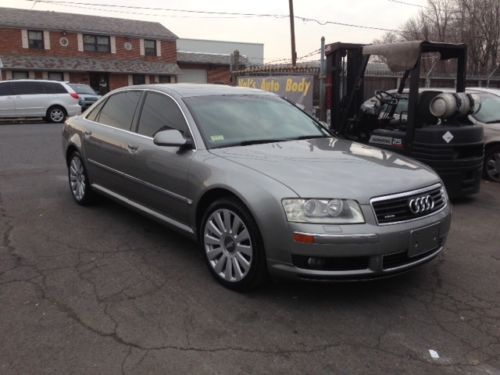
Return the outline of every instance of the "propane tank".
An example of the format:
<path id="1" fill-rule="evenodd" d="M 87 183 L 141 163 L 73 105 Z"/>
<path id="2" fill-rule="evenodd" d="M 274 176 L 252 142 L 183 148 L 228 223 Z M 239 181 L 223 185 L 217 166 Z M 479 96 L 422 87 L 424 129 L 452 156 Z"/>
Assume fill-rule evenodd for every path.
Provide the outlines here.
<path id="1" fill-rule="evenodd" d="M 479 96 L 475 94 L 463 93 L 441 93 L 432 99 L 429 109 L 432 115 L 438 118 L 445 119 L 455 116 L 461 117 L 476 113 L 479 111 L 481 105 Z"/>

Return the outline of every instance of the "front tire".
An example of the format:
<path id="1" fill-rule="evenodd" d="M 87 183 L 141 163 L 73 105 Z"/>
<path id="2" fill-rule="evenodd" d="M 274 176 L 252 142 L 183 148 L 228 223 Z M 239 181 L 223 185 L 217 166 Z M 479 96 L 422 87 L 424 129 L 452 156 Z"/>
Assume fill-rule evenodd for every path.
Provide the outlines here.
<path id="1" fill-rule="evenodd" d="M 70 190 L 75 201 L 82 206 L 86 206 L 92 204 L 95 200 L 95 193 L 92 191 L 85 166 L 79 152 L 73 152 L 68 161 L 68 177 Z"/>
<path id="2" fill-rule="evenodd" d="M 210 271 L 220 284 L 230 289 L 242 292 L 252 290 L 264 282 L 267 274 L 264 248 L 258 228 L 250 212 L 238 200 L 225 198 L 213 202 L 208 208 L 202 220 L 200 231 L 200 241 L 206 262 Z"/>
<path id="3" fill-rule="evenodd" d="M 492 181 L 500 182 L 500 145 L 497 145 L 487 148 L 485 156 L 484 167 L 484 177 Z"/>
<path id="4" fill-rule="evenodd" d="M 51 106 L 47 111 L 46 118 L 49 122 L 56 123 L 63 123 L 66 117 L 66 111 L 60 106 Z"/>

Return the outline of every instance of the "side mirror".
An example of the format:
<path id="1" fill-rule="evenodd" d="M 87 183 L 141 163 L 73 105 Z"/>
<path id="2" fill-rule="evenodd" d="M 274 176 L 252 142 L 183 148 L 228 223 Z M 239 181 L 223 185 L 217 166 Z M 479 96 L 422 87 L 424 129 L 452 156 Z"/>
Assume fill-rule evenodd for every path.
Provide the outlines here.
<path id="1" fill-rule="evenodd" d="M 174 129 L 168 129 L 170 130 L 165 130 L 157 132 L 154 137 L 153 141 L 155 145 L 161 146 L 182 147 L 187 146 L 192 144 L 190 140 L 185 138 L 182 133 L 178 130 Z"/>

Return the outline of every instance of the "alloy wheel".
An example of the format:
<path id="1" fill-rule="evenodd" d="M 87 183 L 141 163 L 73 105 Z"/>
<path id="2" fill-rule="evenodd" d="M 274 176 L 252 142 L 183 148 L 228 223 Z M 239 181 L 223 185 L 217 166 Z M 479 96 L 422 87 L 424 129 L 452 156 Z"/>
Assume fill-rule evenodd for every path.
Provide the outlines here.
<path id="1" fill-rule="evenodd" d="M 77 201 L 81 201 L 84 199 L 86 190 L 86 179 L 84 167 L 79 157 L 74 155 L 70 162 L 69 169 L 69 173 L 70 185 L 72 193 L 74 197 Z"/>
<path id="2" fill-rule="evenodd" d="M 206 255 L 210 265 L 214 271 L 219 277 L 228 282 L 236 282 L 240 281 L 246 277 L 251 267 L 253 258 L 253 248 L 251 236 L 243 220 L 232 210 L 225 208 L 221 208 L 212 212 L 206 221 L 203 236 L 203 242 Z"/>
<path id="3" fill-rule="evenodd" d="M 49 116 L 51 120 L 52 121 L 58 123 L 58 122 L 62 122 L 65 116 L 64 111 L 60 108 L 54 108 L 50 111 Z"/>

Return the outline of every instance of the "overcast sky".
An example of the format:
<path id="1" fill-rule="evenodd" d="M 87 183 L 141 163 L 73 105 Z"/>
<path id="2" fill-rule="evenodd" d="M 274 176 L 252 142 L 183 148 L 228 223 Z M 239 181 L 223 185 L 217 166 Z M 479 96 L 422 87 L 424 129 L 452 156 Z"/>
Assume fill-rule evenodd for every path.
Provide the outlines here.
<path id="1" fill-rule="evenodd" d="M 290 57 L 290 38 L 289 19 L 223 16 L 146 10 L 123 10 L 105 11 L 97 6 L 52 4 L 22 0 L 0 0 L 0 6 L 90 14 L 157 21 L 161 23 L 181 38 L 191 38 L 264 43 L 264 54 L 266 62 Z M 294 0 L 294 15 L 326 21 L 332 21 L 390 29 L 396 28 L 419 11 L 418 7 L 402 4 L 388 0 Z M 54 0 L 58 1 L 103 4 L 113 4 L 204 11 L 217 11 L 247 13 L 289 14 L 288 0 L 254 0 L 250 1 L 232 0 L 151 0 L 145 1 L 123 0 Z M 315 23 L 296 20 L 296 43 L 298 57 L 303 56 L 319 48 L 321 36 L 325 36 L 327 43 L 338 41 L 353 42 L 370 42 L 385 32 L 335 25 L 322 26 Z M 425 0 L 413 0 L 408 3 L 425 5 Z"/>

